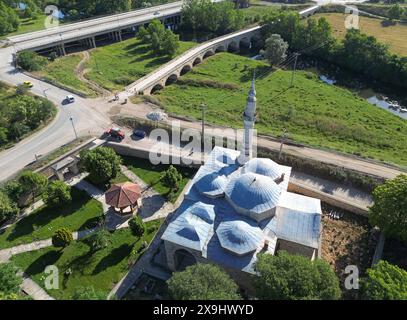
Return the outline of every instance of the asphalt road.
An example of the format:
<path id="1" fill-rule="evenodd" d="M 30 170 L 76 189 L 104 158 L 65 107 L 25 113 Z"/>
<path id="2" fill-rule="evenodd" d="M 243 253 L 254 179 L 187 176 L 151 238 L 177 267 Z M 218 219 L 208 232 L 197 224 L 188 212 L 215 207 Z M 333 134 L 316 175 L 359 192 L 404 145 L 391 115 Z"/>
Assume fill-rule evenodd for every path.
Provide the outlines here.
<path id="1" fill-rule="evenodd" d="M 23 168 L 28 164 L 35 160 L 35 155 L 44 155 L 75 139 L 75 135 L 70 118 L 71 116 L 78 136 L 92 134 L 99 135 L 110 123 L 109 117 L 101 112 L 99 112 L 95 106 L 84 99 L 46 83 L 37 80 L 15 70 L 10 64 L 11 56 L 11 49 L 0 49 L 0 80 L 12 85 L 16 85 L 25 81 L 31 81 L 35 86 L 31 89 L 33 93 L 40 96 L 46 97 L 56 105 L 58 109 L 58 113 L 53 122 L 43 129 L 17 144 L 13 148 L 0 152 L 0 181 L 4 181 L 15 173 Z M 74 95 L 76 101 L 68 105 L 62 105 L 62 102 L 68 94 Z"/>

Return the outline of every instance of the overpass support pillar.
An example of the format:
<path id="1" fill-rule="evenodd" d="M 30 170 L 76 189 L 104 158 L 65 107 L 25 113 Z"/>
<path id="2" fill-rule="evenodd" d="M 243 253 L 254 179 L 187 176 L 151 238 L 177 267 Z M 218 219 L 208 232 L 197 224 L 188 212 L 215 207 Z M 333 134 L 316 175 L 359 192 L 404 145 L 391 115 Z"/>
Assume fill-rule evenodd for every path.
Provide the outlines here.
<path id="1" fill-rule="evenodd" d="M 63 42 L 62 44 L 59 45 L 58 48 L 61 56 L 65 56 L 66 54 L 65 46 Z"/>
<path id="2" fill-rule="evenodd" d="M 96 48 L 96 44 L 95 37 L 92 37 L 91 39 L 91 43 L 93 48 Z"/>
<path id="3" fill-rule="evenodd" d="M 117 33 L 118 41 L 122 42 L 120 41 L 122 41 L 122 37 L 121 30 L 118 30 Z"/>

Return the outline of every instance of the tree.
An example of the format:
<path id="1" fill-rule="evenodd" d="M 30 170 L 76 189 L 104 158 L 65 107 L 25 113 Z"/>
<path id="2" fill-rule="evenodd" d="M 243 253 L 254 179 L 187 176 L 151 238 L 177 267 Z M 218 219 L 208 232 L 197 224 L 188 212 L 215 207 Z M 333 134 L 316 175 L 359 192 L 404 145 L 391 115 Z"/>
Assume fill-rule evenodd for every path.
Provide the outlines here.
<path id="1" fill-rule="evenodd" d="M 62 206 L 72 201 L 71 191 L 71 187 L 64 182 L 59 180 L 55 180 L 50 183 L 47 187 L 45 191 L 42 196 L 44 203 L 51 207 L 55 207 Z"/>
<path id="2" fill-rule="evenodd" d="M 363 299 L 374 300 L 407 300 L 407 271 L 402 269 L 383 260 L 381 260 L 373 267 L 367 270 L 367 276 L 361 280 L 361 290 Z"/>
<path id="3" fill-rule="evenodd" d="M 19 20 L 17 15 L 15 11 L 10 7 L 2 1 L 0 1 L 0 35 L 3 35 L 13 31 L 17 30 L 19 25 Z"/>
<path id="4" fill-rule="evenodd" d="M 286 56 L 286 52 L 288 48 L 288 44 L 277 34 L 273 34 L 268 38 L 266 39 L 265 44 L 265 50 L 261 50 L 259 54 L 263 55 L 266 60 L 272 65 L 276 65 L 280 63 L 285 60 Z"/>
<path id="5" fill-rule="evenodd" d="M 399 20 L 401 17 L 403 13 L 403 8 L 397 3 L 393 5 L 388 9 L 387 14 L 390 20 Z"/>
<path id="6" fill-rule="evenodd" d="M 145 227 L 144 223 L 140 217 L 138 216 L 133 216 L 129 221 L 129 226 L 133 235 L 140 238 L 144 233 L 145 231 Z"/>
<path id="7" fill-rule="evenodd" d="M 369 209 L 369 222 L 374 226 L 378 226 L 387 236 L 399 238 L 405 242 L 407 242 L 407 175 L 402 174 L 391 180 L 388 180 L 383 184 L 375 188 L 372 194 L 373 196 L 374 204 Z"/>
<path id="8" fill-rule="evenodd" d="M 93 286 L 83 287 L 82 286 L 76 288 L 73 294 L 73 299 L 76 300 L 106 300 L 107 296 L 107 294 L 101 291 L 96 291 Z"/>
<path id="9" fill-rule="evenodd" d="M 115 178 L 120 170 L 121 158 L 117 155 L 113 149 L 106 147 L 101 147 L 91 150 L 85 150 L 81 151 L 80 156 L 80 166 L 89 172 L 89 178 L 93 183 L 97 184 L 101 183 L 105 183 L 114 178 Z"/>
<path id="10" fill-rule="evenodd" d="M 165 171 L 161 177 L 161 182 L 162 180 L 163 185 L 169 188 L 171 192 L 178 189 L 179 188 L 179 184 L 182 179 L 182 176 L 174 166 L 170 165 L 170 167 Z"/>
<path id="11" fill-rule="evenodd" d="M 47 59 L 44 57 L 40 56 L 36 53 L 31 51 L 27 51 L 25 50 L 20 52 L 19 52 L 17 56 L 17 64 L 23 69 L 31 72 L 32 71 L 40 71 L 47 63 Z"/>
<path id="12" fill-rule="evenodd" d="M 150 40 L 150 33 L 143 27 L 145 26 L 141 26 L 139 29 L 137 37 L 144 43 L 148 43 Z"/>
<path id="13" fill-rule="evenodd" d="M 171 30 L 166 30 L 162 44 L 162 52 L 167 54 L 169 56 L 174 56 L 176 53 L 179 47 L 179 35 L 174 34 Z"/>
<path id="14" fill-rule="evenodd" d="M 95 252 L 107 247 L 111 242 L 111 236 L 110 232 L 104 229 L 101 230 L 96 232 L 89 237 L 89 241 L 88 241 L 91 247 L 93 252 Z"/>
<path id="15" fill-rule="evenodd" d="M 176 300 L 237 300 L 241 299 L 238 293 L 238 287 L 234 281 L 230 278 L 228 274 L 215 265 L 199 263 L 188 267 L 183 272 L 175 272 L 167 282 L 169 291 L 172 298 Z"/>
<path id="16" fill-rule="evenodd" d="M 33 201 L 38 194 L 42 193 L 48 182 L 47 178 L 44 175 L 30 171 L 26 171 L 21 174 L 21 175 L 18 180 L 23 189 L 23 192 L 28 193 L 31 195 Z"/>
<path id="17" fill-rule="evenodd" d="M 16 204 L 12 201 L 6 193 L 2 191 L 0 191 L 0 223 L 4 221 L 12 218 L 18 215 L 19 211 L 19 209 Z"/>
<path id="18" fill-rule="evenodd" d="M 328 264 L 322 260 L 318 260 L 312 261 L 306 257 L 298 255 L 291 255 L 284 251 L 279 251 L 277 256 L 262 254 L 258 256 L 258 260 L 255 267 L 259 275 L 255 280 L 256 293 L 258 298 L 263 299 L 282 299 L 287 300 L 310 299 L 320 299 L 324 300 L 339 299 L 341 294 L 338 278 Z"/>
<path id="19" fill-rule="evenodd" d="M 17 294 L 19 291 L 20 286 L 22 282 L 22 277 L 18 275 L 18 268 L 12 262 L 8 262 L 6 263 L 1 263 L 0 266 L 0 292 L 1 292 L 7 295 L 12 294 Z"/>
<path id="20" fill-rule="evenodd" d="M 67 228 L 59 228 L 54 234 L 52 238 L 52 245 L 58 248 L 64 248 L 68 246 L 73 240 L 72 232 Z"/>

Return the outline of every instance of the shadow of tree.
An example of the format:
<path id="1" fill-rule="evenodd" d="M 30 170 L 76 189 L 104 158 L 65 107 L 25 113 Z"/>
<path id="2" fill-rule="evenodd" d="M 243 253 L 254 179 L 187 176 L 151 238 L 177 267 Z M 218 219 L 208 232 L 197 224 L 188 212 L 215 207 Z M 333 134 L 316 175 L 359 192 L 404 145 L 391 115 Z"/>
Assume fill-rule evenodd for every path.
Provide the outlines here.
<path id="1" fill-rule="evenodd" d="M 47 252 L 38 258 L 34 261 L 26 268 L 25 272 L 30 276 L 36 275 L 44 272 L 46 266 L 55 264 L 58 261 L 61 256 L 63 252 L 58 250 L 53 250 Z"/>
<path id="2" fill-rule="evenodd" d="M 128 244 L 124 244 L 119 247 L 112 250 L 109 255 L 108 255 L 101 259 L 99 263 L 98 263 L 91 274 L 95 275 L 108 268 L 117 264 L 127 257 L 128 257 L 132 249 L 132 246 Z"/>

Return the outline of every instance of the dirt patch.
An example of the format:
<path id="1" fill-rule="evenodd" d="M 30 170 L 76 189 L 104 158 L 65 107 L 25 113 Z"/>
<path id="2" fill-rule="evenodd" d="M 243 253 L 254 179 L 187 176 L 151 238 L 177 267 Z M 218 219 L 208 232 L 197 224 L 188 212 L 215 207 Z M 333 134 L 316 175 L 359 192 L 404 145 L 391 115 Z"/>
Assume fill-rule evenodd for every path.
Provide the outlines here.
<path id="1" fill-rule="evenodd" d="M 359 271 L 359 276 L 363 276 L 367 268 L 371 266 L 372 259 L 378 239 L 378 233 L 369 224 L 366 218 L 323 204 L 322 231 L 322 258 L 332 266 L 340 280 L 340 283 L 343 294 L 343 298 L 348 299 L 353 299 L 357 297 L 357 290 L 346 290 L 344 287 L 344 282 L 347 275 L 344 271 L 347 265 L 354 265 L 358 267 Z M 338 220 L 332 219 L 327 215 L 333 210 L 344 215 Z"/>

